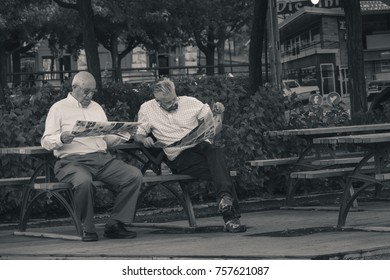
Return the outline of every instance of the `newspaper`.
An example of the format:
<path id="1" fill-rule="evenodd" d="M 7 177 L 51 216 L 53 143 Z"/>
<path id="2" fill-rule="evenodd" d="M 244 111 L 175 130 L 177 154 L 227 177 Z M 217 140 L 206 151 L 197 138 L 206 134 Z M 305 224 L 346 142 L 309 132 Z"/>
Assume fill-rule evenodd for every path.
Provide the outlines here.
<path id="1" fill-rule="evenodd" d="M 76 137 L 97 136 L 105 135 L 110 134 L 115 134 L 123 136 L 123 133 L 127 133 L 134 134 L 139 122 L 109 122 L 91 121 L 87 121 L 77 120 L 72 130 L 72 134 Z"/>
<path id="2" fill-rule="evenodd" d="M 175 147 L 179 147 L 188 146 L 193 144 L 197 144 L 206 140 L 213 141 L 215 134 L 214 119 L 212 113 L 205 115 L 205 118 L 200 119 L 198 125 L 193 129 L 186 135 L 181 139 L 175 142 L 168 145 L 162 142 L 158 141 L 154 143 L 153 147 L 160 148 Z"/>

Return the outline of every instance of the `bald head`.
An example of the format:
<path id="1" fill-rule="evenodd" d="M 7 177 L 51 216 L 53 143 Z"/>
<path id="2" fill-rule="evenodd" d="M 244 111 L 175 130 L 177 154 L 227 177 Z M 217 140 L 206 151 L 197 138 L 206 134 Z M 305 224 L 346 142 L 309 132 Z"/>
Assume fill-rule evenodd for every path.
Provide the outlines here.
<path id="1" fill-rule="evenodd" d="M 80 103 L 82 107 L 88 107 L 91 102 L 92 102 L 92 98 L 96 91 L 95 89 L 96 87 L 96 82 L 92 74 L 88 72 L 84 71 L 77 73 L 74 77 L 72 83 L 72 90 L 71 95 Z"/>
<path id="2" fill-rule="evenodd" d="M 76 85 L 77 86 L 81 88 L 95 88 L 96 86 L 96 82 L 92 74 L 86 71 L 81 71 L 74 76 L 72 83 L 72 87 L 73 89 Z"/>

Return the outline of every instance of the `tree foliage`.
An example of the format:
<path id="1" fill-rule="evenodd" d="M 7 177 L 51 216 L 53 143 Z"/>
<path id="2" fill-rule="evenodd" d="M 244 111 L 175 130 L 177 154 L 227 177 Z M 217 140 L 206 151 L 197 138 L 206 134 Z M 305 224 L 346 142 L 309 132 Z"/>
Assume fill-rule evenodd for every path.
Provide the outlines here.
<path id="1" fill-rule="evenodd" d="M 122 59 L 137 46 L 141 46 L 150 51 L 165 51 L 168 47 L 182 45 L 197 45 L 206 57 L 206 64 L 210 74 L 214 74 L 214 55 L 217 50 L 220 67 L 219 73 L 223 73 L 224 53 L 225 41 L 239 31 L 250 21 L 253 0 L 242 0 L 238 1 L 228 0 L 196 1 L 180 0 L 176 1 L 168 0 L 67 0 L 15 0 L 4 0 L 0 9 L 0 66 L 0 85 L 2 90 L 7 84 L 6 76 L 7 70 L 6 62 L 11 54 L 15 58 L 22 53 L 35 46 L 40 39 L 48 39 L 49 45 L 55 57 L 61 57 L 62 53 L 68 52 L 77 58 L 81 49 L 85 49 L 88 69 L 95 77 L 100 94 L 101 92 L 101 70 L 97 48 L 99 43 L 109 50 L 112 58 L 114 73 L 114 80 L 119 81 L 121 76 L 120 68 Z M 14 60 L 13 65 L 20 68 L 20 61 Z M 5 92 L 1 91 L 0 98 L 4 97 Z"/>
<path id="2" fill-rule="evenodd" d="M 95 29 L 98 40 L 106 49 L 110 51 L 112 60 L 112 67 L 114 71 L 114 80 L 117 82 L 121 80 L 121 60 L 136 47 L 141 45 L 149 49 L 157 49 L 167 45 L 167 38 L 166 34 L 169 29 L 168 18 L 168 14 L 162 2 L 158 1 L 143 1 L 139 0 L 127 1 L 116 1 L 100 0 L 95 2 Z M 119 49 L 121 45 L 125 47 Z"/>
<path id="3" fill-rule="evenodd" d="M 38 41 L 43 38 L 44 34 L 42 31 L 42 27 L 53 14 L 51 8 L 45 0 L 36 1 L 28 0 L 3 0 L 0 6 L 0 102 L 4 102 L 5 96 L 5 90 L 7 87 L 7 74 L 8 56 L 15 54 L 19 54 L 28 50 L 35 46 Z"/>
<path id="4" fill-rule="evenodd" d="M 64 9 L 60 7 L 56 4 L 53 4 L 55 11 L 55 15 L 52 19 L 48 21 L 48 25 L 45 29 L 50 49 L 55 57 L 61 56 L 64 52 L 72 54 L 74 58 L 78 57 L 80 53 L 80 49 L 84 47 L 83 43 L 81 22 L 76 12 L 72 10 L 68 9 Z"/>
<path id="5" fill-rule="evenodd" d="M 65 8 L 76 10 L 78 13 L 82 29 L 83 40 L 86 56 L 87 61 L 88 69 L 95 78 L 98 90 L 101 95 L 102 93 L 102 85 L 99 55 L 98 54 L 98 45 L 96 39 L 94 24 L 94 13 L 92 7 L 92 0 L 67 0 L 69 1 L 54 0 L 60 7 Z"/>
<path id="6" fill-rule="evenodd" d="M 214 59 L 215 51 L 217 48 L 218 54 L 218 63 L 221 67 L 219 69 L 219 73 L 223 73 L 224 51 L 225 41 L 236 33 L 250 21 L 252 0 L 224 0 L 202 1 L 180 0 L 178 1 L 172 1 L 173 3 L 170 7 L 172 16 L 177 18 L 177 21 L 180 22 L 179 32 L 184 38 L 188 38 L 189 42 L 193 42 L 205 55 L 206 59 L 206 66 L 214 66 Z M 207 67 L 207 73 L 211 75 L 214 74 L 214 67 Z"/>

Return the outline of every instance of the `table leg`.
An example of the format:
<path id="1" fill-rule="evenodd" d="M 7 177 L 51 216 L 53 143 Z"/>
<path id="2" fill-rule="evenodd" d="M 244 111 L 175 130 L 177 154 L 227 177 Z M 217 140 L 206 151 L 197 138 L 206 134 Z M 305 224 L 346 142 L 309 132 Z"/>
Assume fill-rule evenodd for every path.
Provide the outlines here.
<path id="1" fill-rule="evenodd" d="M 346 219 L 349 211 L 354 202 L 362 191 L 368 188 L 370 185 L 378 183 L 374 177 L 364 174 L 364 167 L 371 158 L 375 156 L 375 152 L 371 152 L 367 153 L 355 168 L 351 175 L 348 178 L 346 182 L 342 198 L 340 205 L 338 220 L 337 225 L 338 228 L 345 226 Z M 357 181 L 362 181 L 365 183 L 355 192 L 352 184 Z"/>

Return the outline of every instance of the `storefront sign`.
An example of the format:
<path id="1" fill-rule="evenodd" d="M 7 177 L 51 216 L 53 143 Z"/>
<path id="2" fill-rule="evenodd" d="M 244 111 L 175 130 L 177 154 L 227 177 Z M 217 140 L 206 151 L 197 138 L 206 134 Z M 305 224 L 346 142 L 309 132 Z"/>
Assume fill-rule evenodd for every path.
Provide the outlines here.
<path id="1" fill-rule="evenodd" d="M 277 1 L 277 2 L 277 13 L 280 14 L 289 14 L 294 13 L 299 10 L 303 8 L 305 6 L 324 8 L 333 8 L 340 7 L 340 0 L 320 0 L 318 4 L 314 5 L 312 4 L 310 0 L 303 1 L 285 0 Z"/>
<path id="2" fill-rule="evenodd" d="M 303 1 L 297 0 L 277 0 L 277 14 L 292 14 L 306 6 L 312 7 L 325 8 L 335 8 L 340 7 L 340 0 L 320 0 L 317 5 L 312 4 L 310 0 Z M 365 1 L 360 1 L 362 11 L 386 10 L 390 10 L 390 0 L 382 0 L 378 1 L 372 0 L 367 0 Z"/>

